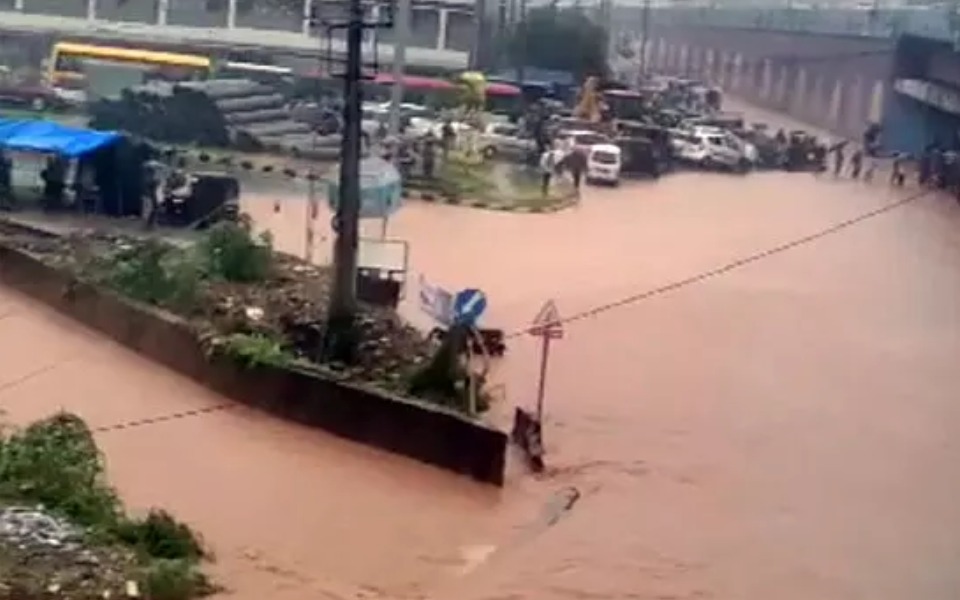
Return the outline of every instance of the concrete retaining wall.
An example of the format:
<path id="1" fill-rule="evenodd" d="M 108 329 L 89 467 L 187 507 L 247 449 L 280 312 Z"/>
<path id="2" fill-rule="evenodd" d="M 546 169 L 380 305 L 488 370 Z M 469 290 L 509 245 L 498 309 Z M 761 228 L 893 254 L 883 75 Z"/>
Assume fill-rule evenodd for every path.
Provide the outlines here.
<path id="1" fill-rule="evenodd" d="M 647 51 L 647 63 L 652 71 L 700 78 L 710 81 L 757 106 L 784 113 L 818 128 L 856 139 L 862 134 L 868 121 L 880 121 L 893 66 L 894 46 L 893 40 L 745 29 L 673 26 L 653 29 Z"/>
<path id="2" fill-rule="evenodd" d="M 185 321 L 173 315 L 131 302 L 112 293 L 75 280 L 71 274 L 55 269 L 20 251 L 0 243 L 0 283 L 30 296 L 127 347 L 232 399 L 280 417 L 324 430 L 339 436 L 403 455 L 496 485 L 503 485 L 507 442 L 505 433 L 438 408 L 390 396 L 378 391 L 332 381 L 310 372 L 267 367 L 245 369 L 228 360 L 209 361 L 194 333 Z"/>

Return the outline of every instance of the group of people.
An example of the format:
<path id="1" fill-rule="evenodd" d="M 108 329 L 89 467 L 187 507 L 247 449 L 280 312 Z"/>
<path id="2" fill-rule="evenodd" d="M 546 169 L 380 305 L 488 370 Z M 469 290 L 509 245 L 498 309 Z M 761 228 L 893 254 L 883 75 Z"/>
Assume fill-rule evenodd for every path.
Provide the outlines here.
<path id="1" fill-rule="evenodd" d="M 853 149 L 848 163 L 846 149 L 849 142 L 843 141 L 831 147 L 829 151 L 833 157 L 833 174 L 838 177 L 846 174 L 854 179 L 872 180 L 880 160 L 890 163 L 889 183 L 900 188 L 906 184 L 908 163 L 914 165 L 918 186 L 944 188 L 960 191 L 960 153 L 954 150 L 947 150 L 943 144 L 931 143 L 917 156 L 912 156 L 902 153 L 883 154 L 880 149 L 879 138 L 879 129 L 872 125 L 865 134 L 862 146 Z"/>
<path id="2" fill-rule="evenodd" d="M 556 177 L 560 177 L 565 173 L 570 173 L 575 195 L 579 197 L 583 179 L 587 169 L 588 157 L 582 149 L 573 145 L 572 141 L 568 138 L 561 141 L 552 143 L 540 154 L 539 163 L 539 169 L 541 176 L 541 193 L 546 199 L 550 192 L 551 184 Z"/>

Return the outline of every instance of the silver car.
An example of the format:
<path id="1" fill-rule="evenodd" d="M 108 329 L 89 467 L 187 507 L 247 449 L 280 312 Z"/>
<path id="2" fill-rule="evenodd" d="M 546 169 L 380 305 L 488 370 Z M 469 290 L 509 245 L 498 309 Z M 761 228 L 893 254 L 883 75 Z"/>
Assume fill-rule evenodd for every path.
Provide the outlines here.
<path id="1" fill-rule="evenodd" d="M 522 132 L 518 126 L 508 123 L 494 123 L 487 126 L 481 137 L 480 146 L 481 152 L 486 159 L 496 158 L 523 159 L 535 150 L 536 145 L 533 139 L 522 136 Z"/>

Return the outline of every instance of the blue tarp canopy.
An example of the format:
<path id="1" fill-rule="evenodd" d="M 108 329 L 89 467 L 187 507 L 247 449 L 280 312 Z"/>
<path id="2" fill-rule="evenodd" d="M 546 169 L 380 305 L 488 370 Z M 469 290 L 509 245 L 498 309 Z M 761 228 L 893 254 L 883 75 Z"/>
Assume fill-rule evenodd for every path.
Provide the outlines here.
<path id="1" fill-rule="evenodd" d="M 119 139 L 120 135 L 114 132 L 103 132 L 64 126 L 54 122 L 38 120 L 16 120 L 0 119 L 0 146 L 13 150 L 58 154 L 70 158 L 75 158 L 94 151 L 113 143 Z"/>

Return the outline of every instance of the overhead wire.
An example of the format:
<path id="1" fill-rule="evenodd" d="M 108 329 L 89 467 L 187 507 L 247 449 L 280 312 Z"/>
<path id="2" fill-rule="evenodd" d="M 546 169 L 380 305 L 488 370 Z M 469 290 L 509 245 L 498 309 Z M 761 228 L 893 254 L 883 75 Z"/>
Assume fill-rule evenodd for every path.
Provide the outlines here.
<path id="1" fill-rule="evenodd" d="M 836 223 L 828 227 L 807 235 L 743 257 L 709 270 L 700 272 L 685 278 L 590 308 L 559 320 L 556 324 L 567 324 L 579 321 L 676 291 L 731 272 L 744 267 L 811 243 L 835 234 L 856 225 L 903 207 L 930 194 L 932 190 L 923 190 L 919 192 L 848 219 Z M 512 339 L 534 331 L 535 326 L 527 326 L 505 336 L 505 339 Z"/>
<path id="2" fill-rule="evenodd" d="M 630 295 L 574 314 L 559 320 L 558 324 L 567 324 L 580 321 L 682 289 L 729 273 L 744 267 L 806 245 L 835 234 L 854 226 L 908 205 L 930 194 L 930 189 L 916 193 L 824 228 L 810 234 L 740 258 L 722 265 L 673 282 Z M 93 428 L 94 433 L 105 433 L 140 428 L 222 412 L 239 406 L 228 402 L 186 411 L 182 411 L 106 425 Z M 62 365 L 65 360 L 43 368 L 5 386 L 0 386 L 0 390 L 7 389 Z M 504 339 L 512 339 L 531 332 L 534 327 L 528 326 L 507 335 Z"/>

